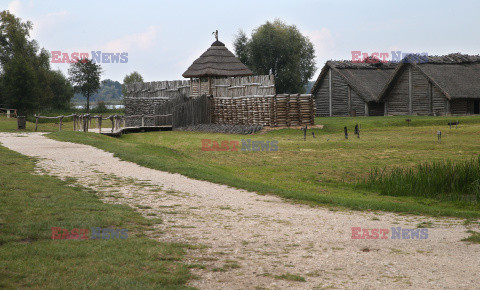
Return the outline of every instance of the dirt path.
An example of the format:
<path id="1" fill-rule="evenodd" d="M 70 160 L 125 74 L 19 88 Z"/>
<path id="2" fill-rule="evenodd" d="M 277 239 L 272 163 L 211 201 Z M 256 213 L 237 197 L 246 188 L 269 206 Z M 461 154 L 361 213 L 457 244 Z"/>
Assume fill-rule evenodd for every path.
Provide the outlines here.
<path id="1" fill-rule="evenodd" d="M 181 175 L 167 173 L 142 167 L 133 163 L 121 161 L 111 154 L 89 146 L 51 140 L 37 133 L 21 134 L 0 133 L 0 142 L 5 146 L 26 155 L 39 157 L 38 171 L 64 178 L 75 178 L 80 185 L 99 190 L 104 201 L 127 204 L 135 208 L 148 218 L 160 217 L 164 220 L 150 236 L 162 241 L 177 241 L 206 246 L 189 252 L 189 263 L 204 264 L 205 269 L 192 269 L 199 278 L 191 281 L 189 285 L 204 289 L 301 288 L 309 289 L 326 287 L 339 288 L 457 288 L 469 289 L 478 288 L 480 284 L 480 245 L 462 242 L 468 228 L 478 230 L 478 224 L 464 226 L 461 220 L 354 211 L 338 211 L 295 204 L 273 196 L 264 196 L 207 182 L 190 179 Z M 428 239 L 391 239 L 391 232 L 388 239 L 352 239 L 351 227 L 372 228 L 392 228 L 415 229 L 419 223 L 431 222 L 433 227 L 428 229 Z M 86 170 L 77 170 L 80 163 Z"/>

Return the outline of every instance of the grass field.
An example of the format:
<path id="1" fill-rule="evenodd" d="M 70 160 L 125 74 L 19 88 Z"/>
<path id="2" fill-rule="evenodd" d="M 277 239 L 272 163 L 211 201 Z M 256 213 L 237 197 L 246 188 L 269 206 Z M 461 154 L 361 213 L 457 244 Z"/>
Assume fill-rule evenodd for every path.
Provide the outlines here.
<path id="1" fill-rule="evenodd" d="M 166 287 L 174 289 L 185 288 L 184 284 L 190 278 L 189 267 L 181 262 L 187 245 L 156 242 L 146 237 L 144 232 L 152 229 L 152 225 L 162 221 L 156 220 L 148 220 L 127 206 L 107 204 L 101 202 L 95 192 L 72 186 L 54 177 L 34 175 L 34 160 L 0 146 L 0 288 L 103 288 L 136 288 L 149 289 Z M 111 240 L 52 240 L 51 227 L 61 227 L 69 230 L 95 227 L 121 229 L 128 229 L 128 238 Z"/>
<path id="2" fill-rule="evenodd" d="M 381 195 L 376 191 L 354 186 L 358 181 L 367 178 L 372 168 L 397 167 L 412 168 L 423 162 L 449 160 L 454 162 L 468 160 L 480 154 L 480 116 L 462 117 L 392 117 L 317 118 L 316 124 L 324 124 L 324 129 L 315 129 L 316 138 L 312 138 L 310 131 L 305 142 L 301 131 L 292 129 L 276 130 L 261 134 L 251 135 L 216 134 L 195 132 L 156 132 L 125 135 L 118 139 L 99 135 L 73 132 L 59 132 L 49 135 L 54 139 L 88 144 L 114 153 L 119 157 L 151 168 L 183 174 L 192 178 L 201 179 L 267 194 L 274 194 L 295 200 L 316 204 L 340 206 L 363 210 L 369 209 L 418 214 L 453 216 L 473 218 L 480 217 L 480 205 L 413 196 L 395 196 Z M 210 139 L 219 142 L 226 140 L 239 142 L 243 139 L 261 141 L 278 140 L 278 152 L 202 151 L 202 139 Z M 459 129 L 449 129 L 446 122 L 460 120 Z M 361 127 L 360 139 L 353 135 L 353 127 L 357 122 Z M 343 126 L 349 127 L 350 138 L 346 141 L 343 134 Z M 437 142 L 437 130 L 442 130 L 442 143 Z M 412 119 L 409 127 L 406 118 Z"/>

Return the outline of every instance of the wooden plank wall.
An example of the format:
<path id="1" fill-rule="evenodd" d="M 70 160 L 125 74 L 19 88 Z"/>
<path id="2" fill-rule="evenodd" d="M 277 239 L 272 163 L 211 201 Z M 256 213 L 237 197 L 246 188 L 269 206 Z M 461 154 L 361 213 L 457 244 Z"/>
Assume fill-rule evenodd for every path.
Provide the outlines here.
<path id="1" fill-rule="evenodd" d="M 431 105 L 431 98 L 430 93 L 429 82 L 427 78 L 416 68 L 412 68 L 412 115 L 430 115 L 434 113 L 431 110 L 432 106 Z"/>
<path id="2" fill-rule="evenodd" d="M 408 68 L 403 70 L 386 99 L 387 105 L 387 115 L 408 115 L 409 111 L 408 88 L 409 87 Z"/>
<path id="3" fill-rule="evenodd" d="M 352 99 L 351 108 L 353 110 L 355 110 L 356 116 L 365 116 L 365 103 L 363 99 L 353 90 L 351 90 L 351 101 Z"/>
<path id="4" fill-rule="evenodd" d="M 332 71 L 332 116 L 349 116 L 348 107 L 348 86 L 344 79 L 340 77 L 340 75 L 334 71 Z"/>
<path id="5" fill-rule="evenodd" d="M 235 97 L 255 95 L 276 95 L 274 76 L 272 75 L 256 75 L 254 76 L 237 77 L 217 78 L 211 78 L 212 95 L 215 97 Z M 199 79 L 193 79 L 192 84 L 191 97 L 197 97 L 203 94 L 209 94 L 208 89 L 208 82 L 206 81 L 201 82 L 201 92 L 199 95 Z"/>
<path id="6" fill-rule="evenodd" d="M 448 114 L 447 109 L 447 103 L 448 101 L 442 92 L 436 87 L 432 85 L 432 91 L 433 107 L 433 111 L 435 115 L 439 116 Z"/>
<path id="7" fill-rule="evenodd" d="M 174 129 L 184 127 L 191 125 L 204 124 L 211 124 L 211 109 L 209 97 L 205 96 L 205 95 L 194 99 L 191 99 L 186 102 L 180 104 L 173 107 L 172 115 L 172 128 Z"/>
<path id="8" fill-rule="evenodd" d="M 329 95 L 328 78 L 328 74 L 327 72 L 327 76 L 320 81 L 318 90 L 316 91 L 315 95 L 316 115 L 319 116 L 329 116 Z"/>

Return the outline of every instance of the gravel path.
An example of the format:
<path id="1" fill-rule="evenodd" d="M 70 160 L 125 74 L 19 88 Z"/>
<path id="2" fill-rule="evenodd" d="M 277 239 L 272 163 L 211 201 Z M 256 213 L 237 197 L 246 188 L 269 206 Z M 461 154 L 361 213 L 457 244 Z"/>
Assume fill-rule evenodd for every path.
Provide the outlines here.
<path id="1" fill-rule="evenodd" d="M 402 215 L 380 212 L 363 212 L 332 209 L 295 204 L 274 196 L 264 196 L 258 194 L 142 167 L 133 163 L 122 161 L 111 154 L 89 146 L 51 140 L 38 133 L 19 134 L 11 133 L 0 133 L 0 141 L 4 146 L 28 156 L 39 157 L 38 172 L 65 178 L 75 178 L 79 184 L 100 191 L 99 195 L 107 202 L 127 204 L 135 208 L 148 218 L 161 217 L 164 221 L 148 235 L 161 241 L 177 241 L 203 246 L 189 251 L 187 263 L 204 264 L 204 269 L 191 270 L 199 277 L 188 284 L 203 289 L 301 288 L 306 289 L 330 287 L 335 288 L 440 288 L 471 289 L 480 287 L 480 245 L 459 241 L 468 236 L 466 229 L 479 230 L 478 224 L 463 225 L 463 220 Z M 391 239 L 392 233 L 387 234 L 388 239 L 352 239 L 352 227 L 390 229 L 395 226 L 413 230 L 421 223 L 431 223 L 427 239 Z M 77 170 L 80 163 L 85 170 Z"/>

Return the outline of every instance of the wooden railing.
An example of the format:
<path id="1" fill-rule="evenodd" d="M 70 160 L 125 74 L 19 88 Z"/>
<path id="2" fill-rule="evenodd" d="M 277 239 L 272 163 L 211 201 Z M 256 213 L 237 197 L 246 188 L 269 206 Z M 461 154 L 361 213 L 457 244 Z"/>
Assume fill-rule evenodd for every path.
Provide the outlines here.
<path id="1" fill-rule="evenodd" d="M 12 115 L 15 119 L 17 116 L 17 111 L 16 109 L 12 109 L 0 108 L 0 115 L 5 114 L 9 119 Z"/>
<path id="2" fill-rule="evenodd" d="M 141 118 L 141 127 L 145 127 L 145 119 L 149 118 L 170 117 L 172 116 L 172 114 L 164 115 L 132 115 L 128 116 L 120 115 L 111 115 L 107 117 L 103 117 L 102 115 L 78 114 L 71 114 L 73 115 L 51 117 L 35 115 L 36 122 L 35 123 L 35 132 L 38 128 L 39 119 L 59 119 L 59 131 L 63 130 L 62 129 L 63 123 L 63 119 L 73 117 L 73 131 L 82 131 L 87 132 L 92 126 L 92 120 L 96 120 L 96 129 L 98 129 L 100 134 L 102 132 L 102 120 L 111 120 L 111 131 L 112 133 L 125 127 L 126 119 L 131 118 Z"/>

